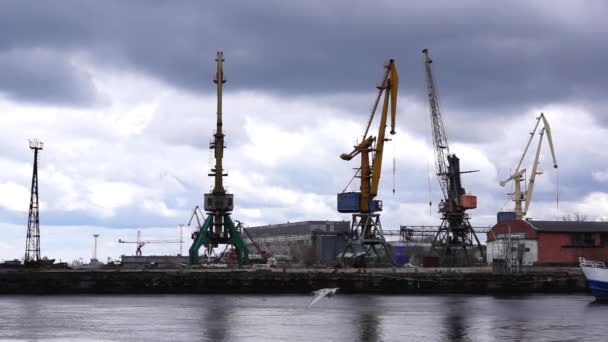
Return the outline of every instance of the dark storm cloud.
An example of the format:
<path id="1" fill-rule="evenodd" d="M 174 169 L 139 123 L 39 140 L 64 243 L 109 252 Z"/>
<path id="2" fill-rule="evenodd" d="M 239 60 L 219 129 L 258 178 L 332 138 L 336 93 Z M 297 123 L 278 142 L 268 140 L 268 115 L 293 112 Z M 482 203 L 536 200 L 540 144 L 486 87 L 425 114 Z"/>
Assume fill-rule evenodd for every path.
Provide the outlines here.
<path id="1" fill-rule="evenodd" d="M 0 69 L 2 73 L 0 80 L 0 95 L 4 95 L 19 101 L 38 103 L 48 103 L 62 105 L 88 105 L 96 102 L 97 98 L 96 90 L 89 75 L 85 72 L 76 68 L 62 56 L 39 49 L 27 49 L 23 50 L 12 50 L 4 53 L 0 52 Z"/>
<path id="2" fill-rule="evenodd" d="M 600 17 L 608 8 L 601 2 L 586 2 L 572 6 L 568 3 L 552 3 L 544 7 L 526 2 L 509 2 L 509 7 L 490 2 L 459 2 L 457 8 L 450 0 L 406 6 L 401 1 L 357 2 L 346 1 L 286 3 L 281 1 L 235 2 L 64 2 L 3 2 L 0 6 L 0 51 L 17 47 L 42 47 L 66 52 L 77 51 L 88 53 L 97 62 L 113 68 L 136 69 L 177 86 L 197 92 L 208 91 L 207 83 L 213 72 L 213 58 L 217 49 L 224 49 L 227 58 L 226 73 L 233 89 L 260 89 L 278 93 L 301 94 L 323 94 L 329 92 L 366 91 L 373 86 L 368 80 L 380 78 L 382 61 L 389 57 L 396 58 L 399 64 L 403 91 L 422 98 L 424 94 L 421 48 L 428 47 L 436 62 L 436 72 L 443 100 L 452 105 L 462 107 L 520 106 L 575 99 L 600 99 L 607 84 L 602 72 L 608 56 L 608 48 L 601 41 L 607 30 Z M 11 82 L 2 87 L 10 93 Z"/>

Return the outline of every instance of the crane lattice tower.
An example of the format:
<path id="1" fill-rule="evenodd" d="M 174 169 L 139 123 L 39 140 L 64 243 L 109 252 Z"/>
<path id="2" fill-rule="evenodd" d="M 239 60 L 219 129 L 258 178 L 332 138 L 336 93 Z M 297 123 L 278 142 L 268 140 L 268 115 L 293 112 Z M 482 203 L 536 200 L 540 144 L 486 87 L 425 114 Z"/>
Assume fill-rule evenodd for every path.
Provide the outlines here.
<path id="1" fill-rule="evenodd" d="M 34 151 L 34 155 L 33 172 L 31 186 L 31 193 L 28 220 L 28 226 L 26 240 L 26 247 L 24 263 L 27 264 L 35 264 L 39 263 L 41 259 L 40 252 L 40 240 L 39 217 L 39 204 L 38 181 L 38 152 L 43 149 L 43 143 L 35 139 L 30 141 L 30 149 Z"/>
<path id="2" fill-rule="evenodd" d="M 461 180 L 461 174 L 476 171 L 461 171 L 459 158 L 450 152 L 441 112 L 439 106 L 439 100 L 431 69 L 432 60 L 428 54 L 428 49 L 423 49 L 427 87 L 427 94 L 431 117 L 433 144 L 435 149 L 436 167 L 437 174 L 444 198 L 439 205 L 442 221 L 432 242 L 431 251 L 438 256 L 442 266 L 468 266 L 474 262 L 474 251 L 476 247 L 480 255 L 485 260 L 485 255 L 478 238 L 469 221 L 467 210 L 477 208 L 477 197 L 466 193 Z"/>

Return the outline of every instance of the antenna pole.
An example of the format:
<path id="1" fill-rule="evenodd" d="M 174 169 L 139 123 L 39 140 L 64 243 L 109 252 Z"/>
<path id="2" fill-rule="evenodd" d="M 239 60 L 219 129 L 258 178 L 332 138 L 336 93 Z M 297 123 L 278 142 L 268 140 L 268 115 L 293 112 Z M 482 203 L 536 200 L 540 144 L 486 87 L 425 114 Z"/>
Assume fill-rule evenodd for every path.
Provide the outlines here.
<path id="1" fill-rule="evenodd" d="M 92 261 L 97 261 L 97 243 L 99 235 L 100 234 L 95 234 L 93 235 L 94 239 L 94 244 L 93 257 Z"/>

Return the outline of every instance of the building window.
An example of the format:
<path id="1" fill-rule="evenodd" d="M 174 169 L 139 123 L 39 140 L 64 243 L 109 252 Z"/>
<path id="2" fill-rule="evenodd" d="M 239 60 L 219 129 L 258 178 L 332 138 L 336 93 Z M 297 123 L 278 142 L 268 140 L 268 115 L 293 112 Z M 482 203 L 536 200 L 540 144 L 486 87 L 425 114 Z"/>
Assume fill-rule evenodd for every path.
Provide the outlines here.
<path id="1" fill-rule="evenodd" d="M 583 233 L 575 233 L 572 235 L 572 239 L 571 244 L 573 247 L 592 247 L 595 245 L 592 233 L 588 233 L 587 232 Z"/>
<path id="2" fill-rule="evenodd" d="M 608 245 L 608 233 L 601 233 L 600 236 L 600 245 L 603 247 L 607 245 Z"/>

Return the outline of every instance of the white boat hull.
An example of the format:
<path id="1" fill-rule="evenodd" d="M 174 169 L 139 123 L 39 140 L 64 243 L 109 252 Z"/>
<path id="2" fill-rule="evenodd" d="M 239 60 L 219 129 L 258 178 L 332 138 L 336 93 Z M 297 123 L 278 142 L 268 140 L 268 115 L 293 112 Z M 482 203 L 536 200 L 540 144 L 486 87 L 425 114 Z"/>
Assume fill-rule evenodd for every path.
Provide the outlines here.
<path id="1" fill-rule="evenodd" d="M 580 266 L 586 277 L 588 284 L 589 288 L 594 296 L 598 299 L 603 300 L 608 300 L 608 268 L 606 268 L 605 264 L 601 262 L 588 261 L 584 259 L 580 258 Z"/>

